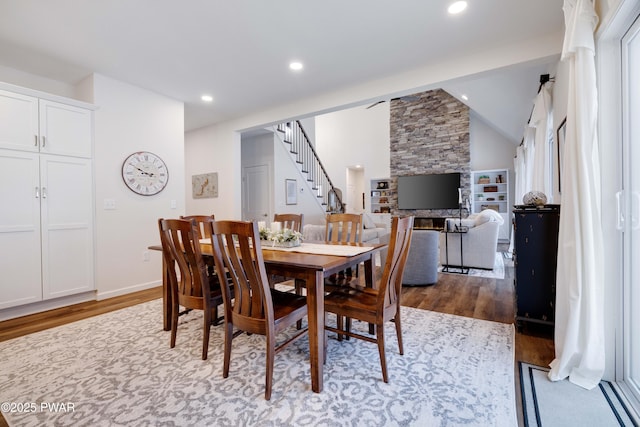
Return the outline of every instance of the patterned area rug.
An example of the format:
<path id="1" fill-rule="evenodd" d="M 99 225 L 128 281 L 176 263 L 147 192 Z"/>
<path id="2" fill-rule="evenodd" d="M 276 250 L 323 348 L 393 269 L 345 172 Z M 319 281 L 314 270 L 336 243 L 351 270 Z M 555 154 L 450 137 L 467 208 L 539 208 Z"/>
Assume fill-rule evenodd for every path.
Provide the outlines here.
<path id="1" fill-rule="evenodd" d="M 264 401 L 264 337 L 242 335 L 234 340 L 230 376 L 222 379 L 222 327 L 212 327 L 208 361 L 201 361 L 202 313 L 194 312 L 181 316 L 176 347 L 169 349 L 170 333 L 162 330 L 161 300 L 147 303 L 0 343 L 0 402 L 15 402 L 11 407 L 2 404 L 2 411 L 9 425 L 32 426 L 53 425 L 173 425 L 280 426 L 284 425 L 365 426 L 516 426 L 514 378 L 514 328 L 510 325 L 402 307 L 405 356 L 398 355 L 394 327 L 386 327 L 387 356 L 390 384 L 382 382 L 377 346 L 360 340 L 338 341 L 330 333 L 323 392 L 319 394 L 310 391 L 308 342 L 305 337 L 276 355 L 272 400 Z M 355 321 L 354 329 L 366 330 L 366 325 Z"/>
<path id="2" fill-rule="evenodd" d="M 519 367 L 522 397 L 523 401 L 523 417 L 525 426 L 530 427 L 538 426 L 553 427 L 611 426 L 634 427 L 639 426 L 632 418 L 631 413 L 612 383 L 608 381 L 601 381 L 599 385 L 591 390 L 587 390 L 573 384 L 567 380 L 555 382 L 548 380 L 548 368 L 541 367 L 519 362 Z"/>
<path id="3" fill-rule="evenodd" d="M 489 270 L 470 268 L 468 276 L 471 276 L 487 278 L 504 279 L 505 275 L 505 264 L 504 260 L 505 258 L 502 252 L 496 252 L 495 263 L 493 269 Z M 439 266 L 438 271 L 442 274 L 442 266 Z M 450 273 L 444 272 L 444 274 L 459 274 L 457 273 Z"/>

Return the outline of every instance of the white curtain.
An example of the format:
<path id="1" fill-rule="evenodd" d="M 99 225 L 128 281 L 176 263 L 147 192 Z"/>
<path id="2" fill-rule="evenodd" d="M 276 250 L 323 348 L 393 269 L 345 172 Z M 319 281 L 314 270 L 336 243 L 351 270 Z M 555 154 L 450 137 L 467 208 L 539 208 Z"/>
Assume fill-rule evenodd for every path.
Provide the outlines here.
<path id="1" fill-rule="evenodd" d="M 551 156 L 549 143 L 553 136 L 553 132 L 551 82 L 546 82 L 542 86 L 535 100 L 529 126 L 535 128 L 534 150 L 533 157 L 532 181 L 528 191 L 534 190 L 543 192 L 547 197 L 547 202 L 551 204 L 553 193 L 551 182 L 551 171 L 550 162 Z"/>
<path id="2" fill-rule="evenodd" d="M 562 194 L 557 271 L 556 299 L 555 340 L 556 357 L 550 364 L 549 378 L 554 381 L 568 378 L 571 382 L 588 389 L 595 387 L 601 379 L 605 368 L 604 327 L 604 278 L 602 260 L 601 200 L 599 188 L 600 176 L 596 122 L 597 116 L 597 95 L 594 58 L 595 51 L 593 33 L 598 19 L 590 0 L 565 0 L 563 5 L 566 29 L 562 56 L 562 60 L 568 61 L 570 70 L 565 143 L 562 170 Z"/>
<path id="3" fill-rule="evenodd" d="M 526 164 L 524 143 L 517 147 L 516 152 L 516 156 L 514 159 L 515 182 L 514 187 L 515 205 L 522 204 L 522 198 L 527 191 L 525 182 L 526 170 Z M 509 250 L 510 254 L 514 252 L 515 244 L 515 235 L 512 223 L 511 230 L 511 236 Z"/>
<path id="4" fill-rule="evenodd" d="M 516 192 L 515 196 L 516 204 L 521 204 L 523 196 L 528 192 L 533 190 L 534 161 L 535 153 L 535 129 L 531 127 L 527 126 L 525 130 L 522 148 L 523 160 L 522 159 L 524 172 L 522 175 L 521 186 L 516 187 L 516 191 L 519 189 L 520 193 Z"/>

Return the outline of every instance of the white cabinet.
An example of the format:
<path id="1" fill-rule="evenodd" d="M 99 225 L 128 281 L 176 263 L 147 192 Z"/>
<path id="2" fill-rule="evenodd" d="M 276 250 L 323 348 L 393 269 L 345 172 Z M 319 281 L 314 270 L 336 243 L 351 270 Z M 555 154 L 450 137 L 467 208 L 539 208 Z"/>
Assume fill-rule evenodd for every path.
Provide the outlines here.
<path id="1" fill-rule="evenodd" d="M 40 155 L 41 202 L 42 278 L 43 299 L 55 298 L 94 289 L 93 266 L 93 209 L 92 186 L 92 168 L 90 159 L 48 155 Z"/>
<path id="2" fill-rule="evenodd" d="M 511 226 L 510 217 L 509 184 L 508 180 L 509 174 L 509 169 L 499 169 L 497 170 L 484 170 L 471 172 L 471 209 L 472 213 L 477 213 L 485 209 L 492 209 L 500 213 L 504 220 L 504 224 L 500 227 L 499 236 L 499 240 L 509 240 Z"/>
<path id="3" fill-rule="evenodd" d="M 0 210 L 0 273 L 2 277 L 0 288 L 0 309 L 42 300 L 40 212 L 40 198 L 36 197 L 39 190 L 39 155 L 27 152 L 7 150 L 0 150 L 0 200 L 3 200 L 3 206 Z"/>
<path id="4" fill-rule="evenodd" d="M 4 148 L 35 152 L 81 157 L 91 157 L 92 124 L 92 111 L 74 106 L 53 101 L 0 90 L 0 144 L 0 148 Z"/>
<path id="5" fill-rule="evenodd" d="M 0 309 L 94 290 L 93 198 L 92 145 L 93 111 L 77 106 L 0 90 L 0 111 L 3 119 L 0 123 L 0 196 L 3 206 L 0 210 L 0 271 L 3 278 L 0 282 Z"/>
<path id="6" fill-rule="evenodd" d="M 39 152 L 39 145 L 38 99 L 33 97 L 11 92 L 0 90 L 0 147 L 19 150 Z"/>

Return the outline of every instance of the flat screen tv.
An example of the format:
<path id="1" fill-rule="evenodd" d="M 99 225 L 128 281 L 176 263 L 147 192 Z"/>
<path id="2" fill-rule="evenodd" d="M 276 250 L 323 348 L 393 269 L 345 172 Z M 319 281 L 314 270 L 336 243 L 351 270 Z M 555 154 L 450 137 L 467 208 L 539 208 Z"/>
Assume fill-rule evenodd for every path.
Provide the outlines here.
<path id="1" fill-rule="evenodd" d="M 444 174 L 434 174 L 424 175 L 402 176 L 398 177 L 398 208 L 409 210 L 446 209 L 458 209 L 459 203 L 460 173 L 446 173 Z"/>

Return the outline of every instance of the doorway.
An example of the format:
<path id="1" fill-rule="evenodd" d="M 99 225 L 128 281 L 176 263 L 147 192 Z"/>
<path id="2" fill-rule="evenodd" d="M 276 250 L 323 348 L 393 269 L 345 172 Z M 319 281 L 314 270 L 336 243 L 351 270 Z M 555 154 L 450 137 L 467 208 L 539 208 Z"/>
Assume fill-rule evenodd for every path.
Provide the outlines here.
<path id="1" fill-rule="evenodd" d="M 640 74 L 640 18 L 636 20 L 622 39 L 622 106 L 623 130 L 622 151 L 623 173 L 622 181 L 623 185 L 621 209 L 621 227 L 623 241 L 623 380 L 636 402 L 640 402 L 640 268 L 639 264 L 640 256 L 640 173 L 637 168 L 640 161 L 640 123 L 637 118 L 640 117 L 640 82 L 638 78 Z"/>
<path id="2" fill-rule="evenodd" d="M 271 214 L 270 202 L 271 200 L 271 182 L 268 164 L 253 166 L 243 167 L 242 176 L 242 182 L 243 186 L 242 191 L 243 198 L 242 203 L 243 220 L 248 221 L 269 221 Z"/>
<path id="3" fill-rule="evenodd" d="M 347 174 L 346 179 L 347 192 L 346 196 L 347 212 L 352 213 L 363 213 L 365 210 L 365 200 L 364 193 L 365 189 L 364 182 L 364 170 L 362 167 L 354 166 L 352 167 L 347 167 L 346 174 Z"/>

